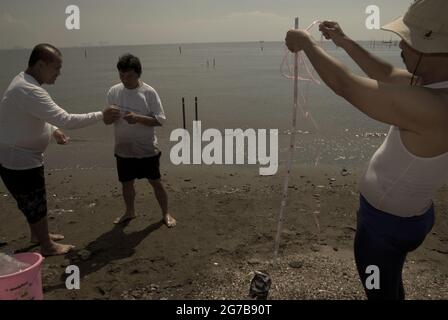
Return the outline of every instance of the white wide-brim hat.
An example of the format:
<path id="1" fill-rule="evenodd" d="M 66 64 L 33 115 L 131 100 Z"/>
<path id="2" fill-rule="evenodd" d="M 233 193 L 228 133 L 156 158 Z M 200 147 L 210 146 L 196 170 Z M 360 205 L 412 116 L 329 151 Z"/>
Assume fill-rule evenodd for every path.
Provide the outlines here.
<path id="1" fill-rule="evenodd" d="M 426 54 L 437 53 L 448 53 L 448 0 L 416 0 L 411 6 L 403 18 L 401 17 L 382 27 L 383 30 L 394 32 L 399 36 L 413 48 L 418 51 Z"/>

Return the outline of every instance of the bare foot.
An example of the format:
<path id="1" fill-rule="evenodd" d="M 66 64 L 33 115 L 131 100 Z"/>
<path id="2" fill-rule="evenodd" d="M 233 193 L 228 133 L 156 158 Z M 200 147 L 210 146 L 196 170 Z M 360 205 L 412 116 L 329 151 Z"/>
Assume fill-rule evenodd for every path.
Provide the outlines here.
<path id="1" fill-rule="evenodd" d="M 73 245 L 70 245 L 58 244 L 54 242 L 53 241 L 49 247 L 42 247 L 41 245 L 41 254 L 44 256 L 48 256 L 63 255 L 75 248 Z"/>
<path id="2" fill-rule="evenodd" d="M 168 228 L 171 228 L 176 226 L 177 222 L 170 214 L 166 214 L 165 216 L 164 214 L 163 220 L 165 224 Z"/>
<path id="3" fill-rule="evenodd" d="M 122 224 L 130 221 L 136 218 L 136 217 L 135 213 L 125 213 L 124 215 L 114 220 L 114 224 Z"/>
<path id="4" fill-rule="evenodd" d="M 65 237 L 61 234 L 49 234 L 50 238 L 50 240 L 55 241 L 60 241 L 64 239 Z M 33 234 L 31 238 L 31 243 L 35 244 L 39 244 L 39 241 Z"/>

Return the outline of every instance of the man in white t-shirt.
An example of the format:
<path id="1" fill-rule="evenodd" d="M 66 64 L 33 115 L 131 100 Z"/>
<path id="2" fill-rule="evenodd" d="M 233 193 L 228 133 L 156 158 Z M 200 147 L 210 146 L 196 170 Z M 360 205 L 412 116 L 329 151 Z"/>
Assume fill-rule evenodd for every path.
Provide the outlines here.
<path id="1" fill-rule="evenodd" d="M 107 124 L 113 123 L 119 116 L 119 110 L 113 107 L 108 107 L 102 112 L 93 112 L 85 114 L 70 114 L 56 104 L 45 89 L 40 86 L 44 84 L 54 84 L 60 73 L 62 65 L 62 54 L 58 49 L 49 44 L 39 44 L 33 50 L 30 56 L 27 70 L 21 73 L 14 78 L 2 97 L 0 104 L 0 175 L 6 187 L 16 201 L 19 208 L 25 216 L 31 231 L 31 241 L 40 244 L 42 254 L 47 256 L 64 254 L 71 250 L 74 246 L 61 244 L 54 242 L 65 238 L 61 235 L 52 234 L 48 233 L 46 190 L 45 183 L 43 154 L 53 136 L 59 144 L 66 144 L 68 140 L 59 128 L 72 129 L 80 128 L 95 124 L 102 120 Z"/>
<path id="2" fill-rule="evenodd" d="M 119 58 L 117 65 L 121 82 L 110 89 L 107 96 L 108 103 L 121 109 L 122 118 L 115 121 L 115 154 L 119 181 L 122 183 L 123 196 L 127 211 L 113 222 L 116 224 L 128 222 L 136 217 L 134 206 L 135 194 L 134 179 L 147 179 L 153 188 L 157 200 L 162 210 L 164 223 L 169 227 L 175 227 L 176 221 L 168 211 L 168 199 L 167 194 L 161 182 L 161 177 L 159 169 L 159 161 L 161 153 L 157 146 L 157 140 L 154 132 L 154 128 L 163 124 L 166 119 L 160 99 L 156 91 L 150 86 L 140 80 L 142 69 L 140 59 L 130 54 L 126 54 Z"/>

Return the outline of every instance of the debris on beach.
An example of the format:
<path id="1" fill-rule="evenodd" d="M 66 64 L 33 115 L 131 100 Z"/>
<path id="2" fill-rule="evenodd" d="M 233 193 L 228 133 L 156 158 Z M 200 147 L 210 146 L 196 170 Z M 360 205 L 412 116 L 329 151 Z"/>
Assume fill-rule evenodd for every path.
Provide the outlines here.
<path id="1" fill-rule="evenodd" d="M 65 268 L 71 265 L 71 261 L 68 259 L 64 259 L 62 263 L 61 262 L 60 267 Z"/>
<path id="2" fill-rule="evenodd" d="M 159 291 L 160 287 L 159 285 L 155 284 L 150 284 L 150 290 L 153 291 Z"/>
<path id="3" fill-rule="evenodd" d="M 80 200 L 82 198 L 74 196 L 71 196 L 69 197 L 58 198 L 54 201 L 59 202 L 72 201 L 76 200 Z"/>
<path id="4" fill-rule="evenodd" d="M 249 297 L 250 297 L 257 300 L 267 300 L 272 281 L 269 274 L 267 272 L 263 271 L 255 271 L 255 275 L 251 282 L 249 292 Z"/>
<path id="5" fill-rule="evenodd" d="M 84 249 L 78 252 L 78 254 L 79 258 L 84 261 L 88 260 L 89 259 L 90 259 L 92 253 L 88 250 Z"/>
<path id="6" fill-rule="evenodd" d="M 302 268 L 303 264 L 303 262 L 301 261 L 292 261 L 287 264 L 292 268 L 297 269 Z"/>
<path id="7" fill-rule="evenodd" d="M 374 133 L 366 133 L 365 132 L 364 137 L 368 138 L 369 137 L 379 137 L 377 138 L 386 137 L 387 135 L 387 133 L 381 133 L 378 132 Z"/>
<path id="8" fill-rule="evenodd" d="M 223 194 L 231 194 L 239 192 L 242 192 L 243 190 L 239 188 L 235 188 L 233 187 L 227 188 L 225 185 L 223 189 L 215 189 L 211 192 L 218 195 Z M 247 189 L 246 191 L 248 191 Z"/>
<path id="9" fill-rule="evenodd" d="M 312 134 L 308 131 L 297 130 L 296 132 L 297 134 L 301 134 L 305 135 Z M 290 135 L 292 134 L 292 130 L 285 130 L 283 133 L 286 135 Z"/>
<path id="10" fill-rule="evenodd" d="M 52 214 L 60 215 L 66 213 L 74 213 L 74 210 L 72 209 L 55 209 L 53 210 L 49 210 L 49 213 Z"/>
<path id="11" fill-rule="evenodd" d="M 252 266 L 254 265 L 258 265 L 262 264 L 262 261 L 256 258 L 252 258 L 248 260 L 247 263 Z"/>
<path id="12" fill-rule="evenodd" d="M 375 132 L 372 133 L 368 132 L 370 133 L 365 133 L 360 135 L 358 134 L 355 135 L 356 138 L 361 138 L 359 137 L 366 138 L 371 138 L 369 137 L 378 138 L 382 138 L 387 136 L 387 133 Z"/>

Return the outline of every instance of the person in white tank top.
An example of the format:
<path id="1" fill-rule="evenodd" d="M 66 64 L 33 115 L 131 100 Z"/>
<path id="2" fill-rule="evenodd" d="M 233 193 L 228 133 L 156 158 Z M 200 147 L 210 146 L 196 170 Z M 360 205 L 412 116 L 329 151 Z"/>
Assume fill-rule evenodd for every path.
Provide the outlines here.
<path id="1" fill-rule="evenodd" d="M 404 299 L 402 271 L 407 253 L 421 245 L 434 223 L 434 211 L 432 198 L 437 190 L 448 180 L 448 26 L 445 19 L 448 14 L 448 0 L 416 0 L 404 16 L 385 26 L 383 30 L 391 31 L 401 37 L 402 58 L 407 70 L 396 68 L 371 54 L 344 34 L 338 23 L 326 20 L 320 24 L 320 30 L 327 39 L 331 39 L 336 45 L 344 49 L 369 77 L 363 77 L 353 74 L 340 62 L 329 55 L 321 48 L 308 32 L 301 30 L 290 30 L 286 37 L 286 44 L 292 52 L 304 51 L 324 82 L 338 95 L 345 99 L 362 112 L 375 120 L 392 125 L 385 140 L 369 162 L 360 182 L 360 208 L 358 212 L 358 226 L 355 238 L 355 258 L 361 280 L 368 299 Z M 367 268 L 373 265 L 377 266 L 380 273 L 380 286 L 369 289 L 366 284 Z"/>

